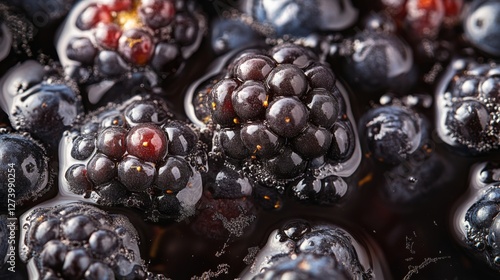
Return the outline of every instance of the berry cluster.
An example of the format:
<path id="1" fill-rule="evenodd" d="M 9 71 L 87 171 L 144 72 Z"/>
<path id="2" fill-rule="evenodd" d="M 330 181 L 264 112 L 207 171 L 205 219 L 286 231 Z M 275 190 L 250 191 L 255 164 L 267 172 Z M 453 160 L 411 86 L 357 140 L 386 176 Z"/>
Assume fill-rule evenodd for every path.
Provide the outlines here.
<path id="1" fill-rule="evenodd" d="M 257 255 L 252 265 L 242 275 L 242 279 L 281 279 L 287 277 L 294 279 L 371 279 L 380 273 L 380 260 L 368 246 L 364 247 L 359 246 L 357 240 L 349 233 L 340 227 L 324 224 L 312 225 L 302 220 L 293 220 L 283 225 L 281 229 L 273 231 L 268 238 L 268 242 Z"/>
<path id="2" fill-rule="evenodd" d="M 25 217 L 26 226 L 22 228 L 24 237 L 21 250 L 21 257 L 23 261 L 34 260 L 38 279 L 140 279 L 166 279 L 161 275 L 155 276 L 147 271 L 139 251 L 139 237 L 134 227 L 124 215 L 110 214 L 95 207 L 81 203 L 69 203 L 51 207 L 37 208 L 27 213 Z"/>
<path id="3" fill-rule="evenodd" d="M 164 78 L 173 74 L 180 68 L 185 58 L 189 57 L 199 46 L 205 27 L 205 19 L 193 1 L 189 0 L 93 0 L 79 3 L 74 7 L 58 40 L 57 47 L 61 62 L 72 76 L 85 80 L 91 75 L 107 79 L 118 77 L 134 69 L 150 69 Z"/>
<path id="4" fill-rule="evenodd" d="M 205 152 L 203 146 L 198 140 L 198 133 L 187 124 L 176 119 L 162 99 L 147 97 L 136 97 L 122 104 L 113 104 L 88 116 L 82 123 L 79 130 L 74 130 L 63 139 L 62 149 L 67 152 L 60 154 L 64 172 L 63 189 L 70 194 L 83 195 L 103 205 L 127 205 L 146 210 L 153 221 L 159 217 L 173 217 L 190 212 L 201 196 L 202 188 L 200 171 L 204 171 Z"/>
<path id="5" fill-rule="evenodd" d="M 286 180 L 295 178 L 303 174 L 307 168 L 318 168 L 327 164 L 336 165 L 350 161 L 356 149 L 356 140 L 352 122 L 348 119 L 345 98 L 336 83 L 336 78 L 328 66 L 319 62 L 318 58 L 309 50 L 293 44 L 282 44 L 268 51 L 246 51 L 235 58 L 228 67 L 225 77 L 213 85 L 204 106 L 209 108 L 212 122 L 218 126 L 214 138 L 214 150 L 222 152 L 229 161 L 241 162 L 245 165 L 257 165 L 265 168 L 256 170 L 253 176 L 268 174 L 275 180 Z"/>
<path id="6" fill-rule="evenodd" d="M 436 109 L 437 113 L 436 122 L 437 131 L 442 140 L 451 146 L 470 154 L 484 153 L 498 148 L 500 141 L 500 127 L 498 123 L 500 113 L 497 103 L 499 102 L 500 78 L 498 65 L 481 64 L 465 59 L 457 59 L 452 62 L 442 79 L 436 93 Z"/>

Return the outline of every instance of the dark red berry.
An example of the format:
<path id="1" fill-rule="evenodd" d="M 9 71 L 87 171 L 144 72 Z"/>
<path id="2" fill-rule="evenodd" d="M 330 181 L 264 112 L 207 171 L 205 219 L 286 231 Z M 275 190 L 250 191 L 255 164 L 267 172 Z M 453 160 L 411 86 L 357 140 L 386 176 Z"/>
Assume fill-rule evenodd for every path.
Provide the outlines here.
<path id="1" fill-rule="evenodd" d="M 156 29 L 166 26 L 173 20 L 176 12 L 174 1 L 168 0 L 142 0 L 139 9 L 139 13 L 142 20 L 144 22 L 151 28 Z"/>
<path id="2" fill-rule="evenodd" d="M 239 60 L 235 67 L 235 77 L 241 81 L 246 81 L 250 80 L 257 81 L 264 81 L 268 75 L 275 66 L 275 62 L 267 56 L 261 55 L 249 55 Z"/>
<path id="3" fill-rule="evenodd" d="M 233 108 L 232 99 L 232 95 L 234 90 L 238 87 L 238 83 L 231 79 L 224 79 L 216 84 L 210 93 L 209 100 L 209 105 L 212 111 L 212 118 L 214 121 L 222 126 L 232 126 L 240 122 Z"/>
<path id="4" fill-rule="evenodd" d="M 129 29 L 124 31 L 118 42 L 118 50 L 120 54 L 124 56 L 126 60 L 136 65 L 144 65 L 148 63 L 153 53 L 154 49 L 154 43 L 151 37 L 147 32 L 140 29 Z"/>
<path id="5" fill-rule="evenodd" d="M 118 168 L 118 177 L 120 181 L 126 186 L 129 191 L 138 192 L 143 192 L 147 190 L 152 184 L 156 173 L 155 169 L 153 165 L 131 156 L 127 156 L 119 163 Z"/>

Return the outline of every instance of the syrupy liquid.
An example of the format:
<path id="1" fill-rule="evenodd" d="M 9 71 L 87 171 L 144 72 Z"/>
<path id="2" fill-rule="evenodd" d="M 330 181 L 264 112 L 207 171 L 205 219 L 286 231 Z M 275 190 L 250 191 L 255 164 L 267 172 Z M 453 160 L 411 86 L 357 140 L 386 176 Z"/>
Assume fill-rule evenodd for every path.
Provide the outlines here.
<path id="1" fill-rule="evenodd" d="M 297 201 L 293 196 L 287 194 L 278 210 L 257 209 L 253 220 L 241 236 L 230 235 L 220 239 L 214 239 L 195 231 L 190 221 L 154 223 L 144 221 L 139 213 L 131 209 L 114 208 L 106 210 L 127 215 L 139 232 L 141 239 L 141 255 L 149 264 L 150 271 L 162 273 L 173 279 L 188 279 L 194 276 L 206 279 L 235 279 L 249 265 L 258 248 L 264 246 L 270 233 L 291 219 L 305 219 L 313 222 L 330 223 L 370 237 L 363 242 L 375 242 L 387 262 L 390 273 L 381 277 L 396 279 L 494 279 L 495 273 L 475 259 L 455 241 L 452 234 L 453 226 L 453 213 L 457 202 L 469 186 L 469 168 L 475 163 L 491 159 L 493 155 L 470 157 L 460 155 L 448 148 L 438 137 L 432 120 L 430 131 L 433 152 L 442 158 L 449 173 L 446 182 L 421 200 L 412 204 L 399 204 L 391 202 L 380 189 L 384 181 L 383 169 L 370 159 L 363 156 L 360 167 L 347 181 L 350 188 L 349 194 L 336 206 L 316 206 Z M 165 86 L 164 91 L 169 93 L 168 100 L 174 104 L 173 108 L 182 113 L 184 98 L 183 94 L 189 85 L 205 73 L 214 57 L 210 50 L 209 41 L 205 40 L 199 50 L 187 63 L 177 81 Z M 350 87 L 350 101 L 356 121 L 374 102 L 378 104 L 378 97 L 358 94 L 355 87 Z M 375 7 L 371 1 L 352 1 L 360 8 L 361 17 Z M 433 96 L 434 85 L 421 83 L 414 91 Z M 18 261 L 19 279 L 26 279 L 28 274 L 23 264 Z M 433 109 L 426 109 L 422 113 L 431 120 L 435 119 Z M 19 208 L 18 215 L 37 203 Z M 61 202 L 53 190 L 50 195 L 56 199 L 49 203 Z M 48 54 L 54 53 L 53 49 L 45 48 Z M 212 18 L 218 15 L 212 10 Z M 44 35 L 37 34 L 38 40 Z"/>

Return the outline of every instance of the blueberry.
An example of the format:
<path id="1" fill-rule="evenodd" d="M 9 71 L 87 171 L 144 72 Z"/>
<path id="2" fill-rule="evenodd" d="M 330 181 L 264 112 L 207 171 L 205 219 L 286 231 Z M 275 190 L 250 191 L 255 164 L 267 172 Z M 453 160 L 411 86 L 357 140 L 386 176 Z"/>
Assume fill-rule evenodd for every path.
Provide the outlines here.
<path id="1" fill-rule="evenodd" d="M 82 215 L 78 215 L 67 219 L 61 224 L 61 228 L 62 232 L 66 238 L 72 241 L 82 241 L 88 239 L 91 234 L 96 230 L 96 225 L 92 219 L 88 217 Z"/>
<path id="2" fill-rule="evenodd" d="M 269 96 L 267 95 L 267 91 L 265 87 L 262 83 L 253 81 L 247 81 L 238 88 L 232 95 L 232 104 L 234 110 L 241 120 L 248 120 L 257 119 L 263 116 L 268 105 Z"/>
<path id="3" fill-rule="evenodd" d="M 415 113 L 399 106 L 384 106 L 372 110 L 367 113 L 361 122 L 360 127 L 363 131 L 363 136 L 366 139 L 369 150 L 375 159 L 388 164 L 395 165 L 405 160 L 418 148 L 422 145 L 422 130 L 420 117 Z"/>
<path id="4" fill-rule="evenodd" d="M 500 3 L 493 1 L 475 1 L 471 6 L 467 13 L 463 22 L 464 34 L 473 46 L 489 54 L 496 56 L 500 56 L 500 39 L 498 38 L 499 34 Z"/>
<path id="5" fill-rule="evenodd" d="M 5 179 L 0 185 L 0 198 L 4 198 L 7 202 L 9 177 L 12 184 L 12 178 L 15 178 L 16 203 L 20 205 L 33 200 L 50 189 L 51 179 L 51 166 L 45 150 L 42 146 L 26 135 L 14 134 L 0 134 L 0 161 L 1 165 L 0 174 Z M 8 205 L 4 204 L 5 210 Z"/>
<path id="6" fill-rule="evenodd" d="M 91 137 L 79 136 L 73 140 L 73 146 L 71 150 L 71 157 L 77 160 L 84 160 L 90 157 L 94 151 L 95 149 L 95 144 L 94 139 L 91 138 Z"/>

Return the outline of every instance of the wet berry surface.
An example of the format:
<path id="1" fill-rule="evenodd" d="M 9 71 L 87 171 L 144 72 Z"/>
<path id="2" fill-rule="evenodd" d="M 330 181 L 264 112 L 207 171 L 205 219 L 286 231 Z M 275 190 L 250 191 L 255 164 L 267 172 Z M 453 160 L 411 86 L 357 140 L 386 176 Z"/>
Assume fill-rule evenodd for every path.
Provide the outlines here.
<path id="1" fill-rule="evenodd" d="M 71 1 L 8 0 L 0 2 L 0 227 L 0 278 L 20 279 L 496 279 L 500 277 L 500 109 L 499 30 L 500 4 L 492 0 L 293 0 L 283 1 L 261 0 L 93 0 Z M 15 274 L 8 269 L 11 240 L 15 240 Z M 15 191 L 9 180 L 15 171 Z"/>

